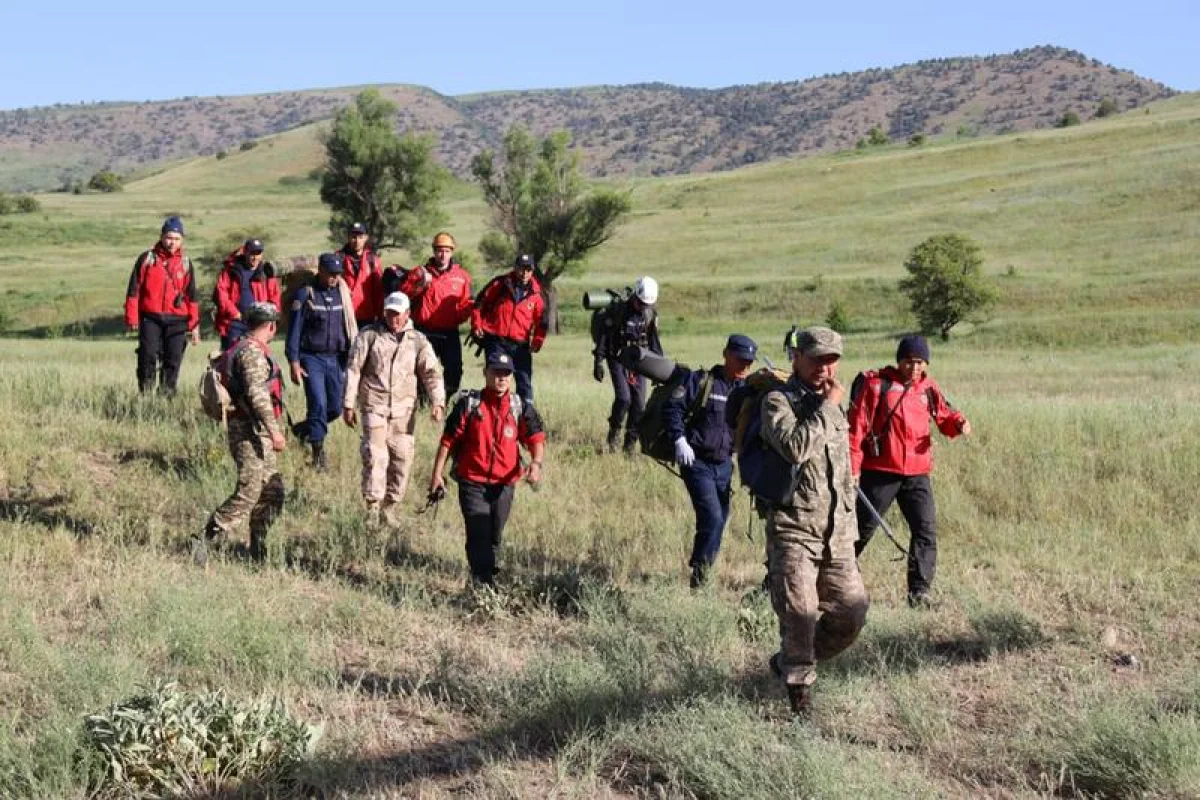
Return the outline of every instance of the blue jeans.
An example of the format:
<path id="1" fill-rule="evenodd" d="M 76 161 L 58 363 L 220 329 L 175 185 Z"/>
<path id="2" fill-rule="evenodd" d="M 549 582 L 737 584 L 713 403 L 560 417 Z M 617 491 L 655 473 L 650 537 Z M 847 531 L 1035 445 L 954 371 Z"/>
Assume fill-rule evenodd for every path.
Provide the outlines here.
<path id="1" fill-rule="evenodd" d="M 307 416 L 303 424 L 305 438 L 312 443 L 321 443 L 326 438 L 329 423 L 334 421 L 341 415 L 343 402 L 344 376 L 341 358 L 336 354 L 300 353 L 300 365 L 307 375 L 303 382 L 307 406 Z"/>
<path id="2" fill-rule="evenodd" d="M 689 567 L 708 567 L 714 563 L 720 548 L 723 532 L 729 516 L 733 465 L 732 460 L 717 462 L 708 462 L 698 458 L 690 467 L 681 467 L 681 475 L 690 497 L 696 516 L 696 532 Z"/>

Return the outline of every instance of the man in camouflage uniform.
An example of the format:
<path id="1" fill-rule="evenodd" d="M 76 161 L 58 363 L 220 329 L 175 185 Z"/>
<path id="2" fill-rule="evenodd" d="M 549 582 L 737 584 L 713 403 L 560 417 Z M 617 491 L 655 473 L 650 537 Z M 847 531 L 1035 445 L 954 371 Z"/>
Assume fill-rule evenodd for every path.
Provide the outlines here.
<path id="1" fill-rule="evenodd" d="M 250 556 L 256 560 L 264 559 L 266 537 L 269 528 L 282 509 L 284 498 L 284 484 L 277 466 L 276 453 L 284 449 L 286 442 L 279 419 L 282 413 L 282 378 L 280 369 L 271 357 L 268 346 L 276 331 L 279 310 L 271 303 L 260 302 L 252 305 L 243 318 L 249 330 L 230 353 L 225 374 L 225 382 L 235 406 L 227 421 L 228 446 L 238 469 L 236 489 L 210 516 L 202 539 L 193 542 L 193 557 L 198 565 L 207 563 L 207 541 L 228 536 L 238 524 L 248 516 L 250 528 Z"/>
<path id="2" fill-rule="evenodd" d="M 771 658 L 771 670 L 785 681 L 793 713 L 802 716 L 811 713 L 810 687 L 816 679 L 816 663 L 833 657 L 852 644 L 865 623 L 869 602 L 857 565 L 854 547 L 857 536 L 854 483 L 851 468 L 847 419 L 839 404 L 846 392 L 835 376 L 842 351 L 842 336 L 827 328 L 814 327 L 798 332 L 792 362 L 793 374 L 782 388 L 769 391 L 762 400 L 762 438 L 794 466 L 795 486 L 790 502 L 767 511 L 768 578 L 773 607 L 779 619 L 781 651 Z"/>
<path id="3" fill-rule="evenodd" d="M 445 412 L 446 395 L 442 380 L 442 368 L 432 345 L 425 335 L 414 329 L 410 316 L 410 300 L 403 292 L 393 292 L 384 300 L 384 322 L 363 328 L 356 338 L 350 352 L 343 403 L 343 419 L 351 428 L 357 424 L 356 403 L 362 414 L 363 429 L 360 452 L 363 458 L 362 492 L 371 522 L 377 522 L 388 509 L 402 502 L 408 484 L 413 459 L 418 379 L 429 398 L 433 421 L 442 421 Z"/>

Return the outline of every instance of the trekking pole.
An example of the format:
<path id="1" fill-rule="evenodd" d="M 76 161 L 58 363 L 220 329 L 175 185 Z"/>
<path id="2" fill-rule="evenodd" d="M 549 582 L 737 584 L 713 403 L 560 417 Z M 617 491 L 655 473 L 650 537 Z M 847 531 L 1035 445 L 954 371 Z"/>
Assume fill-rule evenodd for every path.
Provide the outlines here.
<path id="1" fill-rule="evenodd" d="M 874 507 L 864 493 L 861 488 L 856 486 L 856 489 L 859 499 L 868 510 L 873 518 L 881 527 L 887 537 L 904 556 L 908 557 L 908 552 L 899 542 L 886 522 Z"/>

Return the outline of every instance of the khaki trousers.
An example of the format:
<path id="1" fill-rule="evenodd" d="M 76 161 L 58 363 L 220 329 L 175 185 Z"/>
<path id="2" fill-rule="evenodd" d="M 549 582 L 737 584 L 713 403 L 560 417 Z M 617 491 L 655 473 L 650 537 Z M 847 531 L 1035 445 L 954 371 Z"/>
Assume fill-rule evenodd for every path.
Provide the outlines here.
<path id="1" fill-rule="evenodd" d="M 362 476 L 362 495 L 368 507 L 392 506 L 402 502 L 408 485 L 415 448 L 415 413 L 410 410 L 407 414 L 389 419 L 383 416 L 369 413 L 363 415 L 363 430 L 360 451 L 363 465 Z"/>

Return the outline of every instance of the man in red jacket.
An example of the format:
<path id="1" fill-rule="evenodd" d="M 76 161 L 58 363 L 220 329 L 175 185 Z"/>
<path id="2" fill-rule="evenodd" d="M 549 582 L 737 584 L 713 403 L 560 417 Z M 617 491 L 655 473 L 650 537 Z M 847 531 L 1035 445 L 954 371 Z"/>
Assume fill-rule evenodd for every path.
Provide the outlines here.
<path id="1" fill-rule="evenodd" d="M 175 393 L 179 371 L 189 338 L 194 345 L 199 343 L 199 306 L 196 299 L 194 270 L 183 249 L 184 228 L 180 217 L 167 218 L 162 227 L 160 240 L 153 248 L 142 253 L 136 260 L 128 282 L 124 312 L 126 327 L 139 335 L 137 378 L 140 391 L 145 392 L 154 388 L 158 376 L 160 391 L 169 396 Z"/>
<path id="2" fill-rule="evenodd" d="M 379 257 L 368 247 L 368 231 L 364 223 L 354 223 L 349 230 L 346 244 L 336 254 L 343 262 L 342 279 L 349 290 L 354 309 L 354 315 L 359 328 L 378 321 L 383 313 L 383 297 L 382 273 Z"/>
<path id="3" fill-rule="evenodd" d="M 225 259 L 224 268 L 218 276 L 213 295 L 215 308 L 214 327 L 221 340 L 221 351 L 227 350 L 249 330 L 244 321 L 244 315 L 254 303 L 261 302 L 271 303 L 277 308 L 281 308 L 281 290 L 272 264 L 264 261 L 264 245 L 259 239 L 249 239 Z"/>
<path id="4" fill-rule="evenodd" d="M 908 602 L 911 607 L 927 607 L 936 565 L 935 503 L 930 478 L 932 463 L 931 419 L 943 435 L 952 438 L 972 432 L 969 421 L 950 405 L 934 380 L 927 375 L 930 353 L 928 342 L 920 335 L 902 337 L 896 354 L 897 366 L 861 374 L 852 388 L 849 414 L 851 466 L 862 493 L 881 517 L 896 499 L 911 531 L 907 573 Z M 861 555 L 879 524 L 860 496 L 857 505 L 858 538 L 855 555 Z"/>
<path id="5" fill-rule="evenodd" d="M 533 406 L 510 392 L 513 365 L 511 357 L 501 351 L 488 353 L 484 372 L 486 385 L 482 392 L 468 391 L 460 396 L 447 420 L 434 463 L 430 484 L 430 498 L 443 496 L 445 492 L 444 468 L 451 453 L 455 460 L 453 475 L 459 486 L 459 503 L 466 525 L 466 553 L 473 580 L 486 584 L 494 584 L 497 557 L 512 504 L 515 484 L 524 476 L 532 486 L 541 481 L 545 436 L 540 417 Z M 528 471 L 521 468 L 519 445 L 524 445 L 532 455 Z"/>
<path id="6" fill-rule="evenodd" d="M 471 324 L 474 337 L 482 343 L 485 352 L 500 351 L 512 356 L 516 380 L 517 393 L 527 404 L 533 401 L 532 372 L 532 353 L 540 351 L 547 333 L 546 306 L 541 285 L 535 275 L 535 264 L 531 255 L 521 254 L 516 260 L 514 268 L 510 273 L 495 278 L 487 284 L 476 299 Z"/>
<path id="7" fill-rule="evenodd" d="M 384 277 L 384 285 L 386 292 L 400 291 L 410 297 L 414 327 L 428 338 L 442 365 L 445 395 L 448 400 L 459 390 L 462 374 L 462 347 L 459 335 L 459 325 L 470 318 L 472 305 L 470 276 L 454 258 L 456 246 L 454 238 L 446 231 L 435 235 L 432 243 L 433 255 L 425 264 L 406 271 L 396 266 L 390 267 Z"/>

